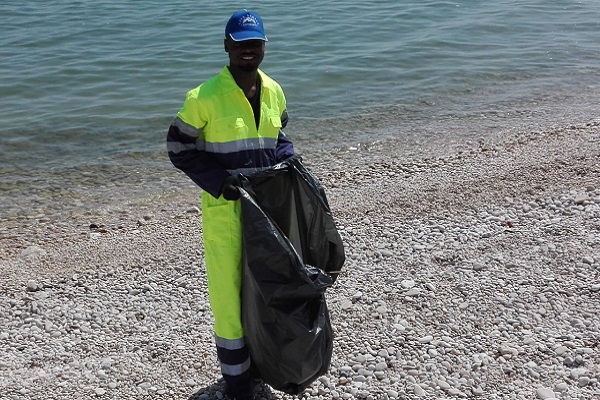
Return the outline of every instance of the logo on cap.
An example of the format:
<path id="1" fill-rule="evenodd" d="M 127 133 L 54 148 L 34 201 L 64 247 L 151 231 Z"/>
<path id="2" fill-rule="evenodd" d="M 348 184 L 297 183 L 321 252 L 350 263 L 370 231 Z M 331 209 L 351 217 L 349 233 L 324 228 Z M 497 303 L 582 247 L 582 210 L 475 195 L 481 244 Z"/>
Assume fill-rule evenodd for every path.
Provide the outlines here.
<path id="1" fill-rule="evenodd" d="M 254 15 L 250 14 L 248 14 L 244 16 L 239 20 L 239 24 L 242 26 L 250 25 L 256 27 L 260 24 L 259 23 L 257 19 Z"/>

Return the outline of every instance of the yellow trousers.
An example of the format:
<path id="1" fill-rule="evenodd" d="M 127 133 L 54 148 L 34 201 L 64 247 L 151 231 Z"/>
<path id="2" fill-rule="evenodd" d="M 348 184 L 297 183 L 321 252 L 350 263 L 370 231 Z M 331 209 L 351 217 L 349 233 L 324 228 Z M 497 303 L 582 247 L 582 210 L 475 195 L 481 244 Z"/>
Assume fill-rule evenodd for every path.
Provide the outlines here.
<path id="1" fill-rule="evenodd" d="M 241 307 L 242 263 L 242 229 L 240 201 L 229 201 L 221 197 L 217 199 L 206 192 L 202 192 L 202 221 L 209 296 L 210 303 L 215 322 L 214 331 L 218 338 L 228 340 L 236 340 L 244 337 L 242 324 Z"/>

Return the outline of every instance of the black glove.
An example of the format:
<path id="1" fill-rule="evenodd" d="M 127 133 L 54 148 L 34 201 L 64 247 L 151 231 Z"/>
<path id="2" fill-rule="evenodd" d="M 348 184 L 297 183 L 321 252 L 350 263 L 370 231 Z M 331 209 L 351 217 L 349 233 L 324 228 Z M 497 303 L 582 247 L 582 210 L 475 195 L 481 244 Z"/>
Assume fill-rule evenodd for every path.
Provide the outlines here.
<path id="1" fill-rule="evenodd" d="M 236 176 L 230 176 L 225 179 L 221 189 L 223 197 L 227 200 L 233 201 L 239 199 L 240 195 L 239 192 L 239 188 L 241 185 L 239 178 Z"/>

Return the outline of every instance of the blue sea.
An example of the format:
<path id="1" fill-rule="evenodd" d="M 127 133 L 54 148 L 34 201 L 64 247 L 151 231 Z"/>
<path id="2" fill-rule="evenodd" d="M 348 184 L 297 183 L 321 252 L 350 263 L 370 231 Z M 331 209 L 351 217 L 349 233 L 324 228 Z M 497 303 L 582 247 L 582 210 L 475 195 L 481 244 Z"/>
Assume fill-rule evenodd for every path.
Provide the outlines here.
<path id="1" fill-rule="evenodd" d="M 2 0 L 0 8 L 0 218 L 98 206 L 97 197 L 148 195 L 153 190 L 174 190 L 172 168 L 165 151 L 166 132 L 187 91 L 220 71 L 228 60 L 222 44 L 226 20 L 236 9 L 247 8 L 261 13 L 269 39 L 262 69 L 283 85 L 291 119 L 286 132 L 300 153 L 341 149 L 410 134 L 458 136 L 469 132 L 482 136 L 489 127 L 482 122 L 481 115 L 510 116 L 496 119 L 494 129 L 509 129 L 519 115 L 526 115 L 532 126 L 579 124 L 598 116 L 598 94 L 600 78 L 600 3 L 596 0 L 574 0 L 336 1 L 266 1 L 256 2 L 89 0 L 66 0 L 58 2 L 29 2 Z"/>

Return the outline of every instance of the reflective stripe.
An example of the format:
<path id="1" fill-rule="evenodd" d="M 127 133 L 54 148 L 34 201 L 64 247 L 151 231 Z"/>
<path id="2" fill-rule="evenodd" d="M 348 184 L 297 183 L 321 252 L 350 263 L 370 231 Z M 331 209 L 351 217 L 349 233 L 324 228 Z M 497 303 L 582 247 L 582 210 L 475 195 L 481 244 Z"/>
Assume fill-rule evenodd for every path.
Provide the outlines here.
<path id="1" fill-rule="evenodd" d="M 237 376 L 238 376 L 249 370 L 249 369 L 251 365 L 251 361 L 249 357 L 246 361 L 241 364 L 232 365 L 221 363 L 221 371 L 224 375 Z"/>
<path id="2" fill-rule="evenodd" d="M 253 168 L 246 168 L 230 169 L 226 170 L 232 175 L 236 175 L 241 174 L 247 175 L 268 169 L 269 167 L 257 167 Z"/>
<path id="3" fill-rule="evenodd" d="M 225 154 L 239 152 L 241 151 L 254 150 L 275 149 L 277 144 L 277 138 L 248 138 L 246 139 L 236 140 L 231 142 L 219 143 L 205 142 L 205 147 L 206 151 L 214 153 Z"/>
<path id="4" fill-rule="evenodd" d="M 168 143 L 167 141 L 167 148 L 168 152 L 175 154 L 179 154 L 180 152 L 198 149 L 195 143 L 189 143 L 173 142 L 169 141 Z"/>
<path id="5" fill-rule="evenodd" d="M 178 116 L 177 115 L 172 123 L 172 124 L 178 128 L 180 132 L 188 136 L 193 138 L 197 138 L 203 131 L 203 129 L 199 128 L 197 128 L 189 124 L 184 121 Z"/>
<path id="6" fill-rule="evenodd" d="M 234 339 L 232 340 L 223 338 L 216 336 L 215 335 L 215 339 L 216 345 L 222 348 L 229 350 L 235 350 L 243 348 L 245 345 L 245 341 L 243 337 L 238 339 Z"/>

